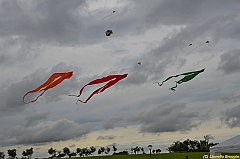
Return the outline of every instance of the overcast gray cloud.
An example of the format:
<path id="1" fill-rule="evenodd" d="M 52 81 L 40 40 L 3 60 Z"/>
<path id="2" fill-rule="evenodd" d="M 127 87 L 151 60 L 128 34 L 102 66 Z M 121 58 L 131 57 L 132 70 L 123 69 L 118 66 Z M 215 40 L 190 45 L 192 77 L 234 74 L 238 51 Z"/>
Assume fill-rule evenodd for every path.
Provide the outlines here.
<path id="1" fill-rule="evenodd" d="M 220 130 L 232 135 L 239 127 L 238 106 L 232 108 L 233 104 L 237 105 L 239 101 L 240 58 L 239 54 L 240 30 L 240 4 L 238 0 L 227 1 L 223 0 L 202 1 L 182 0 L 137 0 L 100 0 L 96 1 L 84 0 L 61 1 L 54 0 L 30 1 L 0 0 L 0 69 L 1 73 L 0 86 L 0 116 L 1 120 L 0 143 L 5 146 L 14 145 L 23 148 L 22 144 L 28 144 L 36 148 L 37 145 L 42 146 L 38 155 L 48 153 L 44 150 L 50 147 L 52 142 L 78 147 L 105 146 L 109 140 L 119 145 L 124 150 L 132 146 L 127 140 L 129 135 L 125 133 L 128 129 L 135 130 L 140 127 L 140 131 L 131 142 L 135 145 L 143 140 L 146 145 L 156 140 L 158 133 L 177 136 L 182 135 L 186 131 L 192 136 L 199 138 L 206 134 L 200 127 L 204 127 L 204 130 L 218 133 L 211 133 L 219 141 L 220 131 L 207 125 L 220 125 L 221 121 L 228 126 Z M 86 104 L 76 103 L 77 98 L 66 96 L 70 94 L 78 94 L 80 89 L 90 81 L 113 74 L 124 74 L 128 73 L 127 77 L 105 91 L 93 96 Z M 22 103 L 22 97 L 28 91 L 34 89 L 43 83 L 55 72 L 68 72 L 73 70 L 73 76 L 55 87 L 47 91 L 35 102 L 26 105 Z M 173 78 L 160 87 L 152 82 L 164 80 L 170 76 L 205 68 L 204 72 L 192 80 L 182 84 L 173 92 L 168 89 L 183 77 Z M 80 99 L 85 99 L 96 89 L 102 86 L 94 85 L 85 88 Z M 85 138 L 83 142 L 74 139 L 82 137 L 91 132 L 91 130 L 97 131 Z M 112 28 L 113 33 L 110 37 L 105 36 L 105 31 Z M 26 96 L 26 101 L 34 99 L 36 94 Z M 109 15 L 114 9 L 117 12 L 101 21 L 104 16 Z M 98 139 L 97 145 L 86 145 Z M 122 145 L 118 143 L 119 138 L 115 136 L 121 136 Z M 165 141 L 169 142 L 169 139 L 162 137 Z M 171 141 L 178 140 L 174 136 Z M 219 121 L 219 111 L 222 115 Z M 198 46 L 198 48 L 189 53 L 193 49 Z M 209 40 L 209 44 L 204 43 Z M 136 64 L 141 61 L 141 65 Z"/>
<path id="2" fill-rule="evenodd" d="M 220 97 L 220 101 L 221 101 L 226 104 L 227 103 L 236 103 L 240 101 L 240 94 L 236 93 L 234 93 L 228 96 L 225 96 L 221 98 Z"/>
<path id="3" fill-rule="evenodd" d="M 118 117 L 114 117 L 114 118 L 107 119 L 102 122 L 103 128 L 106 129 L 111 129 L 115 128 L 116 124 L 122 121 L 123 119 L 119 117 L 118 119 Z"/>
<path id="4" fill-rule="evenodd" d="M 40 121 L 48 118 L 50 114 L 49 112 L 38 112 L 40 113 L 35 113 L 30 115 L 25 118 L 26 123 L 25 124 L 26 128 L 27 127 L 31 125 L 32 126 L 36 124 Z"/>
<path id="5" fill-rule="evenodd" d="M 71 43 L 78 40 L 78 38 L 81 34 L 81 30 L 83 27 L 83 22 L 80 22 L 78 17 L 75 15 L 80 8 L 81 10 L 81 5 L 85 5 L 85 1 L 79 1 L 75 0 L 70 3 L 63 1 L 33 1 L 30 3 L 26 3 L 26 1 L 16 1 L 13 0 L 9 1 L 1 1 L 1 18 L 0 23 L 3 28 L 0 34 L 4 36 L 15 35 L 20 35 L 26 37 L 30 40 L 36 41 L 36 40 L 48 42 L 58 42 L 62 44 Z"/>
<path id="6" fill-rule="evenodd" d="M 219 63 L 219 67 L 218 67 L 219 69 L 224 71 L 225 74 L 237 73 L 240 72 L 240 49 L 236 49 L 229 51 L 224 53 L 224 54 L 221 55 L 221 61 Z"/>
<path id="7" fill-rule="evenodd" d="M 163 132 L 182 131 L 187 131 L 192 129 L 193 128 L 198 126 L 198 124 L 194 122 L 197 117 L 200 115 L 196 112 L 185 112 L 186 106 L 186 104 L 179 104 L 165 103 L 163 104 L 158 106 L 147 111 L 141 113 L 134 117 L 129 119 L 129 121 L 139 123 L 141 126 L 140 132 L 144 132 L 159 133 Z"/>
<path id="8" fill-rule="evenodd" d="M 113 135 L 108 135 L 106 136 L 100 136 L 95 140 L 112 140 L 117 137 Z"/>
<path id="9" fill-rule="evenodd" d="M 9 130 L 4 134 L 0 136 L 1 146 L 19 144 L 33 144 L 50 142 L 57 141 L 62 141 L 70 139 L 76 139 L 81 137 L 87 134 L 91 131 L 92 127 L 90 123 L 88 123 L 81 125 L 67 119 L 59 119 L 61 120 L 53 121 L 48 121 L 40 123 L 34 126 L 28 127 L 21 126 L 19 125 L 14 127 Z"/>
<path id="10" fill-rule="evenodd" d="M 240 111 L 240 104 L 230 109 L 226 109 L 226 110 L 221 112 L 221 115 L 220 120 L 229 127 L 232 128 L 236 127 L 240 127 L 240 115 L 239 117 Z"/>

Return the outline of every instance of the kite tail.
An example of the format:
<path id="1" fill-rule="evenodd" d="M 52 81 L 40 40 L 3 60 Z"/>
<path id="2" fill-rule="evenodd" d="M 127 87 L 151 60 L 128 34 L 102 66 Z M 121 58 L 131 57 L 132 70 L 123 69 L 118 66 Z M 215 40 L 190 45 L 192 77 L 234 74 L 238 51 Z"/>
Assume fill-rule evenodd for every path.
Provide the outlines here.
<path id="1" fill-rule="evenodd" d="M 177 74 L 179 75 L 171 76 L 169 77 L 160 84 L 160 83 L 156 81 L 157 82 L 152 83 L 155 84 L 153 83 L 158 83 L 159 86 L 162 86 L 164 82 L 165 82 L 171 79 L 171 78 L 181 76 L 183 74 Z"/>
<path id="2" fill-rule="evenodd" d="M 25 102 L 24 100 L 25 96 L 28 94 L 24 94 L 26 95 L 24 96 L 22 101 L 24 104 L 28 104 L 34 102 L 38 100 L 38 98 L 44 94 L 45 90 L 42 90 L 44 91 L 33 100 L 28 102 Z"/>
<path id="3" fill-rule="evenodd" d="M 80 97 L 82 93 L 84 88 L 88 85 L 90 84 L 86 84 L 85 86 L 81 88 L 79 94 L 78 95 L 70 94 L 67 96 L 71 96 Z"/>
<path id="4" fill-rule="evenodd" d="M 153 84 L 157 83 L 160 87 L 161 86 L 163 85 L 163 81 L 161 84 L 157 81 L 153 83 Z"/>
<path id="5" fill-rule="evenodd" d="M 177 88 L 177 80 L 176 82 L 175 80 L 176 84 L 174 87 L 169 88 L 170 90 L 175 91 L 175 88 Z"/>

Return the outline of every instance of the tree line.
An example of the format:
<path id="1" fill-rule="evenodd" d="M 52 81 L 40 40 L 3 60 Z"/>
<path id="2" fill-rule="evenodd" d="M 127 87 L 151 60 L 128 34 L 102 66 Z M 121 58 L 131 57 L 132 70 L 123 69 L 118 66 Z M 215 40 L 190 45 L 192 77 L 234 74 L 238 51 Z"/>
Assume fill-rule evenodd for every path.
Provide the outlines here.
<path id="1" fill-rule="evenodd" d="M 27 149 L 24 151 L 22 153 L 23 158 L 26 158 L 31 159 L 31 157 L 33 154 L 33 148 L 32 147 L 29 149 Z M 9 158 L 13 159 L 17 156 L 16 149 L 10 149 L 7 151 Z M 4 152 L 0 151 L 0 158 L 4 159 L 5 155 Z"/>
<path id="2" fill-rule="evenodd" d="M 206 135 L 205 137 L 204 135 L 204 140 L 199 140 L 201 141 L 187 139 L 182 142 L 178 141 L 176 141 L 165 150 L 167 150 L 171 153 L 172 152 L 209 152 L 210 148 L 211 147 L 218 144 L 218 143 L 209 142 L 210 136 L 211 135 Z M 94 155 L 97 149 L 93 146 L 89 147 L 81 148 L 76 148 L 76 152 L 71 152 L 69 148 L 64 146 L 63 150 L 57 150 L 52 148 L 48 149 L 48 154 L 51 156 L 48 158 L 59 158 L 67 156 L 68 158 L 74 157 L 78 155 L 80 157 L 84 157 Z M 31 157 L 33 154 L 33 149 L 31 146 L 31 148 L 24 150 L 22 153 L 23 158 L 27 159 L 31 159 Z M 142 151 L 142 154 L 146 154 L 143 147 L 136 146 L 131 148 L 131 154 L 138 154 Z M 100 147 L 97 152 L 98 155 L 102 155 L 104 154 L 109 155 L 109 154 L 111 150 L 109 147 Z M 17 156 L 16 149 L 9 149 L 7 152 L 9 158 L 13 159 Z M 128 150 L 116 153 L 117 149 L 115 145 L 112 146 L 113 155 L 124 154 L 124 155 L 128 155 Z M 156 154 L 161 152 L 161 149 L 151 149 L 150 152 L 154 154 L 155 152 Z M 4 152 L 0 151 L 0 158 L 4 159 L 5 156 Z"/>
<path id="3" fill-rule="evenodd" d="M 218 143 L 209 142 L 210 137 L 211 136 L 207 135 L 205 137 L 204 135 L 204 140 L 199 140 L 201 141 L 186 139 L 186 140 L 182 142 L 178 141 L 175 141 L 172 145 L 167 148 L 167 149 L 170 153 L 173 152 L 209 152 L 210 148 L 211 147 L 217 145 Z"/>
<path id="4" fill-rule="evenodd" d="M 65 147 L 61 150 L 53 149 L 51 146 L 51 148 L 47 150 L 50 157 L 48 158 L 54 158 L 69 157 L 69 158 L 77 156 L 82 157 L 93 156 L 96 151 L 98 155 L 104 155 L 102 154 L 109 155 L 111 148 L 109 147 L 100 147 L 97 152 L 97 149 L 93 146 L 89 147 L 81 148 L 76 148 L 76 151 L 72 153 L 68 147 Z M 26 150 L 22 152 L 22 158 L 29 159 L 30 159 L 34 152 L 32 146 L 30 149 L 26 149 Z M 146 154 L 143 147 L 136 146 L 136 147 L 131 148 L 131 153 L 138 154 L 142 151 L 142 154 Z M 129 154 L 127 150 L 126 151 L 122 151 L 117 153 L 117 149 L 115 145 L 113 145 L 112 148 L 113 154 L 111 155 L 127 155 Z M 9 149 L 7 152 L 8 155 L 10 159 L 13 159 L 17 157 L 16 149 Z M 0 158 L 4 159 L 5 155 L 4 152 L 0 151 Z M 152 150 L 152 153 L 159 153 L 162 151 L 159 149 L 155 149 L 157 150 Z"/>

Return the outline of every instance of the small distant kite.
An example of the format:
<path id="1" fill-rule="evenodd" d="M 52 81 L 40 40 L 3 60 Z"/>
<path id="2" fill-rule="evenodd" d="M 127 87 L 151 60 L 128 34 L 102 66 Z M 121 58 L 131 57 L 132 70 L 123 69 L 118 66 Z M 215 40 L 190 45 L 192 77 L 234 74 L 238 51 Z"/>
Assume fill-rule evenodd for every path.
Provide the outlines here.
<path id="1" fill-rule="evenodd" d="M 209 44 L 209 41 L 207 41 L 197 46 L 189 52 L 187 54 L 191 53 L 193 51 L 199 47 L 205 44 Z M 190 47 L 192 44 L 189 44 Z"/>
<path id="2" fill-rule="evenodd" d="M 189 46 L 193 45 L 191 44 L 190 42 Z"/>
<path id="3" fill-rule="evenodd" d="M 24 95 L 22 101 L 23 99 L 23 103 L 28 104 L 32 102 L 38 101 L 37 100 L 38 98 L 43 95 L 45 91 L 54 87 L 61 83 L 64 79 L 69 79 L 73 74 L 73 72 L 68 72 L 64 73 L 56 73 L 52 74 L 48 80 L 44 83 L 35 89 L 28 92 Z M 42 92 L 41 94 L 36 97 L 37 98 L 29 102 L 25 102 L 24 99 L 28 94 L 32 93 L 36 93 L 37 92 Z"/>
<path id="4" fill-rule="evenodd" d="M 99 88 L 94 91 L 90 95 L 86 100 L 87 101 L 83 101 L 79 99 L 78 98 L 77 102 L 79 101 L 83 103 L 87 103 L 92 97 L 94 95 L 102 92 L 106 89 L 117 83 L 119 81 L 127 77 L 128 74 L 124 74 L 122 75 L 111 75 L 101 78 L 94 80 L 87 84 L 83 87 L 80 90 L 79 95 L 67 95 L 69 96 L 73 96 L 80 97 L 85 87 L 89 85 L 93 85 L 108 82 L 105 85 Z"/>
<path id="5" fill-rule="evenodd" d="M 108 30 L 105 32 L 106 36 L 109 36 L 114 33 L 113 32 L 112 30 Z"/>
<path id="6" fill-rule="evenodd" d="M 202 69 L 202 70 L 190 72 L 180 74 L 173 76 L 171 76 L 169 77 L 160 84 L 159 82 L 155 82 L 153 83 L 158 83 L 159 86 L 162 86 L 164 82 L 165 82 L 174 77 L 177 77 L 183 75 L 186 76 L 178 81 L 174 81 L 176 82 L 176 86 L 175 86 L 171 88 L 169 88 L 173 91 L 175 91 L 175 88 L 177 88 L 177 84 L 181 84 L 181 83 L 190 81 L 191 80 L 196 76 L 201 73 L 204 72 L 205 69 Z"/>
<path id="7" fill-rule="evenodd" d="M 112 13 L 102 18 L 101 20 L 105 19 L 106 17 L 110 16 L 117 11 L 113 11 Z"/>
<path id="8" fill-rule="evenodd" d="M 136 63 L 139 65 L 141 65 L 141 62 Z"/>

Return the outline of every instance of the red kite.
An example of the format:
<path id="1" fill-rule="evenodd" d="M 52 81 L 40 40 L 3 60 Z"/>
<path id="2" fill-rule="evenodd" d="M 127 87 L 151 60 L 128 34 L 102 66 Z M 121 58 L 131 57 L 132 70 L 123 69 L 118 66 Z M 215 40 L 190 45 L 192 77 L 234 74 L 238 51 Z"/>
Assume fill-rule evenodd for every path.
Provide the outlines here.
<path id="1" fill-rule="evenodd" d="M 87 101 L 83 101 L 79 99 L 78 98 L 77 102 L 79 101 L 83 103 L 87 103 L 92 97 L 94 95 L 102 92 L 106 89 L 117 83 L 119 81 L 127 77 L 128 74 L 125 74 L 121 75 L 111 75 L 101 78 L 94 80 L 87 84 L 83 87 L 80 90 L 79 95 L 70 95 L 68 96 L 73 96 L 80 97 L 82 93 L 84 88 L 89 85 L 93 85 L 108 82 L 105 85 L 99 88 L 94 91 L 90 95 L 86 100 Z"/>

